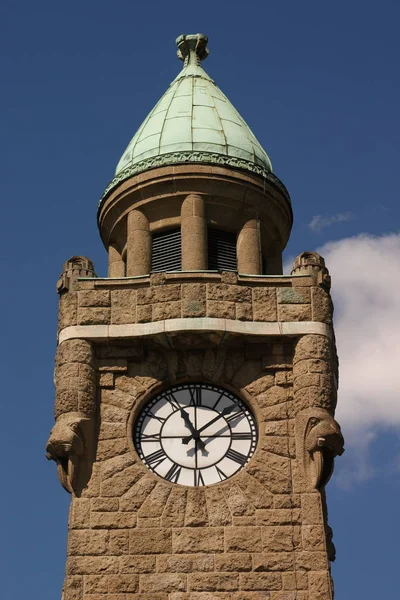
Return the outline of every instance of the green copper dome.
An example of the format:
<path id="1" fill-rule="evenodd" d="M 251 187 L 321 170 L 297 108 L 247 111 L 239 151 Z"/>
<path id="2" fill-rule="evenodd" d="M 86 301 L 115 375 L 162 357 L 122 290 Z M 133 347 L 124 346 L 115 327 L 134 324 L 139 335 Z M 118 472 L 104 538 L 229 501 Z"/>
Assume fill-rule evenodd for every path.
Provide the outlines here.
<path id="1" fill-rule="evenodd" d="M 182 70 L 141 125 L 123 154 L 117 166 L 114 178 L 106 190 L 105 195 L 120 182 L 134 175 L 149 169 L 161 166 L 186 163 L 202 163 L 224 165 L 251 171 L 267 177 L 272 176 L 272 166 L 268 156 L 244 120 L 215 83 L 202 68 L 199 63 L 208 56 L 207 37 L 197 33 L 197 35 L 182 35 L 177 39 L 178 55 L 185 63 Z"/>

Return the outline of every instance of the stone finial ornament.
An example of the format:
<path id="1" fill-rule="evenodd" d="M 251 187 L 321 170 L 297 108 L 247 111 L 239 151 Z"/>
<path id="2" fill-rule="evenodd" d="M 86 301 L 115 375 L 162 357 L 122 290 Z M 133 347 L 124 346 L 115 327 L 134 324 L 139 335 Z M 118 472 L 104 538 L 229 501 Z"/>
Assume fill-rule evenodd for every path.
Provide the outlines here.
<path id="1" fill-rule="evenodd" d="M 175 40 L 178 47 L 177 55 L 180 60 L 185 61 L 185 65 L 189 62 L 191 62 L 191 58 L 195 58 L 196 62 L 205 60 L 210 52 L 207 47 L 208 37 L 199 33 L 192 35 L 181 35 Z"/>
<path id="2" fill-rule="evenodd" d="M 60 416 L 51 431 L 49 439 L 46 446 L 46 459 L 53 460 L 57 463 L 57 472 L 60 482 L 66 491 L 72 494 L 78 495 L 82 487 L 83 472 L 82 465 L 88 453 L 91 435 L 92 419 L 79 412 L 70 412 Z"/>
<path id="3" fill-rule="evenodd" d="M 331 280 L 328 269 L 326 268 L 324 259 L 318 253 L 311 251 L 313 252 L 304 252 L 297 256 L 293 264 L 292 275 L 304 274 L 305 275 L 311 275 L 315 277 L 318 285 L 322 286 L 327 290 L 329 290 L 331 286 Z"/>
<path id="4" fill-rule="evenodd" d="M 338 455 L 342 455 L 344 451 L 344 441 L 340 427 L 333 417 L 324 409 L 312 407 L 299 412 L 296 417 L 296 438 L 297 456 L 299 457 L 300 467 L 306 487 L 311 490 L 321 490 L 325 487 L 332 475 L 334 466 L 334 458 Z"/>
<path id="5" fill-rule="evenodd" d="M 84 256 L 73 256 L 65 262 L 63 266 L 63 270 L 57 282 L 57 292 L 61 295 L 74 289 L 77 279 L 81 277 L 96 277 L 93 264 L 91 260 Z"/>

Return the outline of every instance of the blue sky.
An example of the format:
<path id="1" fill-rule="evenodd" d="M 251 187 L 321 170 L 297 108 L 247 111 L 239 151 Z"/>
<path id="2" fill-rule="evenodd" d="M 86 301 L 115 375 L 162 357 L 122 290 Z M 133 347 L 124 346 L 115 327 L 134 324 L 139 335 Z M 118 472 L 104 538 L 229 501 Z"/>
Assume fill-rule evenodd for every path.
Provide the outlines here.
<path id="1" fill-rule="evenodd" d="M 275 171 L 291 192 L 296 223 L 285 255 L 288 261 L 303 250 L 322 248 L 332 273 L 341 366 L 340 417 L 348 443 L 346 454 L 338 461 L 335 478 L 328 488 L 330 518 L 338 555 L 333 570 L 338 600 L 396 597 L 398 562 L 398 508 L 400 461 L 400 406 L 398 391 L 400 252 L 398 187 L 400 82 L 398 73 L 400 5 L 396 1 L 340 0 L 334 3 L 285 1 L 277 4 L 250 0 L 186 5 L 155 1 L 139 5 L 124 0 L 57 3 L 3 0 L 1 11 L 0 99 L 2 243 L 1 261 L 3 333 L 1 339 L 2 418 L 1 423 L 3 490 L 0 507 L 3 516 L 0 566 L 3 598 L 11 600 L 59 598 L 63 578 L 69 497 L 59 486 L 54 467 L 44 457 L 44 445 L 52 424 L 53 387 L 52 376 L 56 337 L 57 295 L 54 287 L 64 261 L 75 253 L 90 256 L 99 275 L 106 275 L 106 257 L 96 227 L 96 205 L 128 141 L 180 68 L 173 40 L 181 33 L 203 32 L 209 36 L 210 56 L 204 66 L 246 120 L 271 157 Z"/>

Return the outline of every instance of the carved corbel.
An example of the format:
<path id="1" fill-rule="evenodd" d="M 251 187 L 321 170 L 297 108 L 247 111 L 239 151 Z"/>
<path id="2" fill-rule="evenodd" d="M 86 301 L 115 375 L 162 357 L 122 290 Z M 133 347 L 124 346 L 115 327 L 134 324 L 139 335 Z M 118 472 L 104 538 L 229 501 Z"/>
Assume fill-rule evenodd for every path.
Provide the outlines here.
<path id="1" fill-rule="evenodd" d="M 316 489 L 321 491 L 325 487 L 332 475 L 334 466 L 334 458 L 338 455 L 342 455 L 344 451 L 344 440 L 339 425 L 326 409 L 318 408 L 309 408 L 298 413 L 296 417 L 296 441 L 297 455 L 305 486 L 310 490 Z"/>
<path id="2" fill-rule="evenodd" d="M 57 465 L 57 472 L 60 482 L 66 491 L 72 494 L 79 495 L 81 491 L 86 484 L 89 474 L 91 462 L 91 453 L 93 442 L 93 431 L 94 423 L 93 419 L 82 413 L 78 412 L 71 412 L 60 415 L 51 431 L 49 439 L 46 446 L 46 457 L 50 460 L 54 460 Z"/>

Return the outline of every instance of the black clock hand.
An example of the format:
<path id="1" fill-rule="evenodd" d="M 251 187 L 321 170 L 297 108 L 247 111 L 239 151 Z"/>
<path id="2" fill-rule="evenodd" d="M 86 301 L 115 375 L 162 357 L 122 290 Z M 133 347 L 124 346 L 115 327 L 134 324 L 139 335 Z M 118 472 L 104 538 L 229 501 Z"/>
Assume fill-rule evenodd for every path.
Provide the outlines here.
<path id="1" fill-rule="evenodd" d="M 180 411 L 181 412 L 181 416 L 183 419 L 186 425 L 189 429 L 190 430 L 192 435 L 195 436 L 197 435 L 197 431 L 191 421 L 189 415 L 182 407 Z"/>
<path id="2" fill-rule="evenodd" d="M 191 421 L 188 413 L 181 407 L 181 417 L 184 419 L 185 423 L 191 432 L 191 435 L 182 438 L 182 443 L 186 445 L 190 442 L 192 438 L 196 440 L 197 444 L 196 445 L 196 452 L 197 450 L 197 445 L 203 454 L 205 451 L 208 455 L 208 451 L 205 449 L 205 445 L 203 441 L 199 439 L 198 431 L 196 430 Z"/>
<path id="3" fill-rule="evenodd" d="M 213 419 L 201 427 L 197 432 L 199 434 L 204 430 L 210 426 L 210 425 L 227 415 L 235 409 L 235 405 L 230 405 L 232 406 L 225 407 L 218 416 Z"/>

